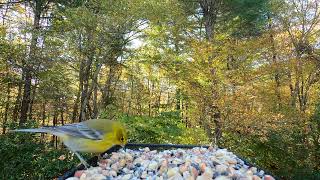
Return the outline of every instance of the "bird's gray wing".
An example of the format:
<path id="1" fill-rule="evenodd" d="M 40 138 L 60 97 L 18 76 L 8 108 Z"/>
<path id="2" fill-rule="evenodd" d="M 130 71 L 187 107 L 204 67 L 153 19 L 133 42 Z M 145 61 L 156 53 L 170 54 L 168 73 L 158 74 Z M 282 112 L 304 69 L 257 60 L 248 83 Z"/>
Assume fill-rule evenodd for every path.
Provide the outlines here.
<path id="1" fill-rule="evenodd" d="M 40 128 L 43 129 L 47 129 L 57 134 L 65 134 L 76 137 L 89 139 L 98 140 L 102 140 L 103 138 L 103 132 L 90 128 L 84 124 L 82 123 L 75 123 L 71 124 L 67 124 L 62 126 L 47 126 Z"/>

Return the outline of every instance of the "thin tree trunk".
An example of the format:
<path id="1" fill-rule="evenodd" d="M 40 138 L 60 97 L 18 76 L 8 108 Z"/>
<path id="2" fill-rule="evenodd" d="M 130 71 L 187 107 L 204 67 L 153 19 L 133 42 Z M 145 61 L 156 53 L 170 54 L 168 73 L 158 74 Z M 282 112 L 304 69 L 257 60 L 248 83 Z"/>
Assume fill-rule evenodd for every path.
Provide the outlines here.
<path id="1" fill-rule="evenodd" d="M 154 82 L 151 82 L 150 96 L 149 101 L 150 115 L 151 116 L 155 115 L 154 114 L 154 111 L 152 110 L 153 108 L 153 102 L 152 101 L 154 93 Z"/>
<path id="2" fill-rule="evenodd" d="M 64 109 L 62 106 L 60 109 L 60 116 L 61 120 L 60 118 L 61 122 L 61 126 L 62 125 L 66 124 L 64 122 Z"/>
<path id="3" fill-rule="evenodd" d="M 80 100 L 81 88 L 80 88 L 81 86 L 79 85 L 79 89 L 75 100 L 74 103 L 73 108 L 72 119 L 72 123 L 75 123 L 77 118 L 78 110 L 78 108 Z M 81 82 L 80 83 L 81 85 Z"/>
<path id="4" fill-rule="evenodd" d="M 142 103 L 141 105 L 142 101 L 142 98 L 140 93 L 138 93 L 137 96 L 137 103 L 138 111 L 138 115 L 142 115 Z"/>
<path id="5" fill-rule="evenodd" d="M 272 62 L 275 66 L 274 76 L 275 84 L 275 93 L 277 97 L 278 105 L 278 110 L 281 110 L 282 107 L 281 102 L 280 82 L 280 78 L 279 65 L 277 59 L 277 54 L 275 44 L 274 36 L 272 26 L 272 21 L 270 15 L 268 15 L 268 18 L 269 22 L 268 27 L 270 32 L 269 39 L 270 37 L 271 48 L 272 58 Z"/>
<path id="6" fill-rule="evenodd" d="M 293 84 L 291 76 L 291 73 L 289 73 L 290 83 L 289 88 L 290 86 L 291 98 L 291 104 L 292 108 L 296 108 L 296 102 L 299 97 L 300 90 L 301 86 L 301 81 L 303 81 L 302 67 L 301 56 L 302 56 L 301 53 L 297 52 L 299 51 L 297 50 L 296 54 L 296 59 L 294 68 L 295 74 L 295 80 L 294 84 Z"/>
<path id="7" fill-rule="evenodd" d="M 60 117 L 61 125 L 64 125 L 65 124 L 64 119 L 64 109 L 66 106 L 66 101 L 64 96 L 62 99 L 62 102 L 60 102 Z M 59 101 L 61 101 L 60 99 Z"/>
<path id="8" fill-rule="evenodd" d="M 74 101 L 72 117 L 72 123 L 76 122 L 76 121 L 78 114 L 78 109 L 80 101 L 80 98 L 83 87 L 83 76 L 84 66 L 84 61 L 82 57 L 82 56 L 78 59 L 80 59 L 79 78 L 79 86 L 75 101 Z M 80 33 L 78 38 L 79 38 L 78 42 L 79 46 L 78 49 L 80 53 L 81 56 L 82 52 L 82 33 Z"/>
<path id="9" fill-rule="evenodd" d="M 184 115 L 186 127 L 189 127 L 189 119 L 187 114 L 189 106 L 188 108 L 188 103 L 186 100 L 185 107 L 185 114 Z"/>
<path id="10" fill-rule="evenodd" d="M 170 107 L 171 109 L 170 103 L 171 105 L 170 100 L 170 92 L 168 89 L 167 95 L 167 99 L 165 111 L 171 110 Z M 170 83 L 169 81 L 168 87 L 170 87 Z M 168 110 L 168 108 L 169 108 L 169 109 Z"/>
<path id="11" fill-rule="evenodd" d="M 177 89 L 176 94 L 176 108 L 174 108 L 178 111 L 182 110 L 181 109 L 181 90 L 179 89 Z"/>
<path id="12" fill-rule="evenodd" d="M 130 115 L 132 103 L 133 96 L 134 90 L 133 91 L 134 86 L 133 77 L 130 78 L 131 82 L 130 97 L 129 102 L 127 114 Z"/>
<path id="13" fill-rule="evenodd" d="M 58 109 L 57 105 L 54 105 L 54 111 L 53 122 L 53 126 L 56 126 L 57 124 L 57 120 L 58 112 L 57 107 Z M 52 135 L 52 143 L 55 148 L 57 148 L 57 140 L 56 136 Z"/>
<path id="14" fill-rule="evenodd" d="M 30 121 L 32 118 L 33 120 L 33 118 L 32 114 L 34 101 L 36 96 L 37 82 L 36 80 L 34 87 L 32 89 L 32 93 L 29 95 L 31 95 L 31 99 L 29 107 L 29 115 L 28 113 Z"/>
<path id="15" fill-rule="evenodd" d="M 98 105 L 97 101 L 98 91 L 98 87 L 99 86 L 95 85 L 93 95 L 93 111 L 92 118 L 95 119 L 98 117 Z"/>
<path id="16" fill-rule="evenodd" d="M 181 101 L 181 119 L 184 119 L 184 115 L 185 117 L 184 112 L 184 106 L 185 102 L 183 101 Z"/>
<path id="17" fill-rule="evenodd" d="M 290 92 L 291 100 L 290 104 L 292 108 L 295 108 L 296 104 L 296 94 L 295 89 L 293 83 L 291 72 L 290 73 L 289 71 L 288 76 L 290 82 L 289 84 Z"/>
<path id="18" fill-rule="evenodd" d="M 315 126 L 315 131 L 314 129 L 312 135 L 314 147 L 314 160 L 315 158 L 314 162 L 315 162 L 314 166 L 314 170 L 320 170 L 320 160 L 319 162 L 320 156 L 320 142 L 319 144 L 320 138 L 320 121 L 318 121 L 320 120 L 316 121 Z M 317 113 L 319 113 L 318 111 Z M 318 133 L 315 133 L 316 132 Z"/>
<path id="19" fill-rule="evenodd" d="M 148 115 L 150 118 L 151 114 L 151 92 L 150 88 L 151 90 L 150 86 L 150 82 L 149 77 L 147 81 L 148 91 L 149 96 L 148 107 Z"/>
<path id="20" fill-rule="evenodd" d="M 219 140 L 221 139 L 222 135 L 222 129 L 221 114 L 218 108 L 214 108 L 212 109 L 216 109 L 213 115 L 213 117 L 215 125 L 215 134 L 214 138 L 215 140 L 215 144 L 219 145 L 217 144 L 219 144 Z"/>
<path id="21" fill-rule="evenodd" d="M 108 105 L 112 103 L 111 100 L 111 85 L 113 80 L 114 72 L 114 66 L 110 66 L 109 69 L 108 77 L 103 90 L 102 99 L 102 105 L 104 108 L 108 106 Z"/>
<path id="22" fill-rule="evenodd" d="M 42 105 L 42 126 L 45 126 L 46 112 L 46 101 L 44 101 Z"/>
<path id="23" fill-rule="evenodd" d="M 208 113 L 206 108 L 209 106 L 205 103 L 204 102 L 201 108 L 200 119 L 200 124 L 207 134 L 210 140 L 214 142 L 215 141 L 214 136 L 213 132 L 212 134 L 212 129 L 211 125 L 207 119 L 206 120 L 207 113 Z"/>
<path id="24" fill-rule="evenodd" d="M 18 91 L 14 105 L 14 110 L 13 108 L 12 116 L 13 122 L 17 122 L 19 111 L 21 104 L 22 86 L 22 82 L 19 82 L 18 85 Z"/>
<path id="25" fill-rule="evenodd" d="M 11 83 L 12 82 L 8 82 L 7 89 L 6 94 L 7 92 L 7 97 L 6 102 L 4 116 L 3 121 L 2 134 L 5 134 L 6 132 L 8 117 L 9 110 L 10 100 Z M 8 70 L 7 68 L 7 70 L 7 77 L 9 73 Z"/>
<path id="26" fill-rule="evenodd" d="M 92 93 L 93 95 L 93 101 L 92 99 L 93 109 L 91 114 L 90 112 L 90 117 L 92 118 L 96 118 L 98 115 L 98 110 L 97 99 L 98 83 L 98 78 L 102 65 L 101 63 L 97 63 L 95 72 L 94 73 L 92 78 L 92 82 L 88 91 L 88 102 L 91 99 Z M 88 106 L 89 110 L 90 109 L 89 106 L 88 104 Z"/>
<path id="27" fill-rule="evenodd" d="M 44 102 L 42 104 L 42 119 L 41 117 L 42 121 L 42 126 L 45 126 L 46 112 L 46 102 L 44 99 Z M 44 142 L 44 137 L 45 137 L 44 133 L 41 133 L 41 135 L 40 142 Z"/>
<path id="28" fill-rule="evenodd" d="M 93 78 L 93 87 L 90 89 L 93 89 L 93 102 L 92 100 L 93 108 L 93 112 L 91 117 L 94 119 L 96 119 L 98 116 L 99 111 L 98 110 L 98 101 L 97 103 L 98 97 L 98 77 L 100 70 L 102 66 L 102 64 L 100 64 L 97 68 Z"/>
<path id="29" fill-rule="evenodd" d="M 87 107 L 89 92 L 89 79 L 91 67 L 92 61 L 92 59 L 88 59 L 86 64 L 85 71 L 83 75 L 84 80 L 83 83 L 83 88 L 81 94 L 81 98 L 80 103 L 81 101 L 80 108 L 80 113 L 79 122 L 83 121 L 88 116 L 87 112 Z"/>
<path id="30" fill-rule="evenodd" d="M 70 115 L 68 101 L 66 97 L 65 98 L 65 106 L 66 110 L 65 108 L 66 116 L 66 120 L 69 120 L 71 116 Z"/>
<path id="31" fill-rule="evenodd" d="M 91 110 L 89 102 L 91 94 L 93 90 L 94 84 L 95 86 L 94 82 L 91 83 L 90 90 L 89 87 L 89 82 L 90 74 L 92 66 L 94 54 L 90 54 L 86 62 L 84 70 L 85 70 L 83 76 L 83 87 L 81 95 L 80 113 L 79 122 L 83 121 L 84 119 L 88 119 L 91 115 Z M 93 53 L 93 50 L 92 51 Z"/>
<path id="32" fill-rule="evenodd" d="M 162 94 L 162 90 L 160 85 L 159 83 L 160 89 L 160 90 L 158 98 L 158 103 L 157 101 L 158 107 L 158 115 L 160 113 L 161 99 Z"/>

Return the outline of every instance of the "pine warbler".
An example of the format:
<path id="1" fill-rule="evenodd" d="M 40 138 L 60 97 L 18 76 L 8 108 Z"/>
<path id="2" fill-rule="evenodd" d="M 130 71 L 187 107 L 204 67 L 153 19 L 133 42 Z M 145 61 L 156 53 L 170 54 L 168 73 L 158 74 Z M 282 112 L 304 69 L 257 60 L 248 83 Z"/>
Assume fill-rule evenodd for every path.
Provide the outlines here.
<path id="1" fill-rule="evenodd" d="M 82 158 L 78 152 L 100 153 L 104 152 L 110 148 L 115 145 L 119 145 L 124 146 L 127 142 L 127 135 L 125 130 L 123 126 L 119 122 L 103 119 L 92 119 L 79 123 L 68 124 L 61 126 L 47 126 L 35 129 L 21 129 L 11 130 L 14 132 L 27 132 L 44 133 L 48 133 L 60 137 L 63 142 L 71 151 L 75 153 L 82 163 L 87 167 L 89 167 L 88 163 Z"/>

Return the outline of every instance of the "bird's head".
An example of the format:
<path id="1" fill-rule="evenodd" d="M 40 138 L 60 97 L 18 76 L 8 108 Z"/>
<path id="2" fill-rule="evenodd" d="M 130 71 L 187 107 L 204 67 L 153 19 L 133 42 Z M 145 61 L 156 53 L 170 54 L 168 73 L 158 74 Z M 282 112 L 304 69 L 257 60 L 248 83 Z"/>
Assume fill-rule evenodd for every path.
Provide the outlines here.
<path id="1" fill-rule="evenodd" d="M 118 124 L 115 127 L 115 128 L 116 144 L 121 146 L 124 147 L 127 143 L 127 134 L 125 129 L 122 125 Z"/>

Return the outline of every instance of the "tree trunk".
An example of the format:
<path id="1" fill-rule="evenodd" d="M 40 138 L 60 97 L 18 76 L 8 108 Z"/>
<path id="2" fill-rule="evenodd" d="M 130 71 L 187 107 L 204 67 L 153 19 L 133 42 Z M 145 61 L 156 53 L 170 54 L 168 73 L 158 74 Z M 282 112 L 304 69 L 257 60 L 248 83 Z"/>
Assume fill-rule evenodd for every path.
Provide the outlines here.
<path id="1" fill-rule="evenodd" d="M 3 119 L 2 134 L 5 134 L 6 132 L 8 117 L 9 110 L 10 100 L 11 83 L 12 82 L 8 82 L 7 89 L 6 94 L 7 92 L 7 97 L 5 107 L 4 117 Z M 7 68 L 7 77 L 9 73 L 8 71 L 9 71 Z"/>
<path id="2" fill-rule="evenodd" d="M 150 116 L 153 116 L 154 112 L 152 109 L 153 109 L 153 102 L 152 101 L 154 93 L 154 82 L 151 82 L 151 87 L 150 91 L 149 104 Z"/>
<path id="3" fill-rule="evenodd" d="M 46 114 L 46 102 L 44 99 L 44 102 L 42 104 L 42 126 L 45 126 Z M 44 133 L 41 133 L 41 135 L 40 142 L 44 142 L 44 137 L 45 137 Z"/>
<path id="4" fill-rule="evenodd" d="M 89 118 L 89 115 L 87 107 L 89 106 L 88 104 L 90 92 L 89 91 L 89 84 L 90 74 L 92 69 L 92 65 L 95 55 L 94 38 L 94 33 L 93 29 L 87 29 L 87 42 L 88 46 L 84 52 L 85 58 L 86 60 L 84 66 L 84 71 L 82 75 L 83 81 L 83 88 L 81 93 L 80 106 L 80 113 L 79 122 Z"/>
<path id="5" fill-rule="evenodd" d="M 166 104 L 165 111 L 170 111 L 171 109 L 171 104 L 170 97 L 171 99 L 170 95 L 170 91 L 168 91 L 167 94 L 167 100 Z M 170 88 L 170 85 L 169 86 Z M 169 109 L 168 110 L 168 108 L 169 108 Z"/>
<path id="6" fill-rule="evenodd" d="M 34 87 L 32 89 L 32 93 L 29 95 L 31 95 L 31 99 L 29 107 L 29 115 L 28 113 L 30 121 L 32 119 L 33 119 L 32 113 L 34 101 L 36 96 L 37 82 L 36 80 Z"/>
<path id="7" fill-rule="evenodd" d="M 150 81 L 148 77 L 147 81 L 148 91 L 149 96 L 148 105 L 148 115 L 150 118 L 151 114 L 151 94 Z"/>
<path id="8" fill-rule="evenodd" d="M 14 105 L 14 110 L 13 108 L 12 116 L 13 122 L 17 122 L 19 111 L 19 110 L 21 106 L 21 97 L 22 93 L 21 95 L 22 91 L 22 82 L 19 82 L 18 85 L 18 91 Z"/>
<path id="9" fill-rule="evenodd" d="M 93 113 L 91 117 L 94 119 L 96 119 L 98 116 L 98 112 L 99 114 L 98 109 L 97 97 L 98 93 L 98 88 L 97 83 L 94 88 L 93 97 Z"/>
<path id="10" fill-rule="evenodd" d="M 113 60 L 113 62 L 111 62 L 109 66 L 109 70 L 107 80 L 102 91 L 102 99 L 100 103 L 100 104 L 102 107 L 100 108 L 104 108 L 111 104 L 113 104 L 113 96 L 115 88 L 120 76 L 121 69 L 121 65 L 117 62 L 115 57 Z"/>
<path id="11" fill-rule="evenodd" d="M 320 138 L 320 123 L 319 118 L 317 121 L 316 119 L 315 128 L 314 126 L 315 130 L 314 129 L 312 135 L 314 146 L 314 157 L 315 161 L 314 170 L 320 170 L 320 160 L 319 162 L 320 156 L 320 142 L 319 144 Z M 318 111 L 317 113 L 319 113 Z"/>
<path id="12" fill-rule="evenodd" d="M 215 133 L 214 137 L 215 143 L 217 146 L 219 143 L 220 138 L 221 140 L 222 134 L 222 127 L 221 114 L 219 108 L 216 107 L 211 109 L 215 109 L 215 111 L 213 115 L 213 118 L 215 126 Z"/>
<path id="13" fill-rule="evenodd" d="M 79 86 L 76 98 L 74 102 L 72 117 L 72 123 L 75 123 L 78 115 L 78 109 L 80 101 L 80 98 L 83 87 L 83 77 L 84 65 L 85 67 L 84 61 L 82 57 L 78 58 L 80 59 L 79 78 Z M 78 49 L 81 55 L 82 53 L 82 33 L 80 33 L 79 38 L 79 43 L 78 41 L 79 46 Z"/>
<path id="14" fill-rule="evenodd" d="M 134 86 L 133 77 L 130 78 L 131 82 L 130 95 L 130 97 L 128 107 L 128 109 L 127 114 L 130 115 L 131 110 L 132 106 L 132 102 L 134 90 Z"/>
<path id="15" fill-rule="evenodd" d="M 160 113 L 161 104 L 161 100 L 162 92 L 161 86 L 159 83 L 160 92 L 159 93 L 157 105 L 158 105 L 158 111 L 157 109 L 158 112 L 158 116 Z"/>
<path id="16" fill-rule="evenodd" d="M 213 39 L 215 27 L 216 21 L 221 0 L 199 0 L 199 3 L 203 13 L 204 23 L 206 34 L 206 39 L 210 41 L 214 40 Z"/>
<path id="17" fill-rule="evenodd" d="M 92 60 L 94 59 L 90 58 L 86 61 L 84 72 L 82 75 L 83 81 L 83 88 L 81 93 L 80 106 L 80 111 L 79 122 L 83 121 L 88 116 L 87 111 L 88 96 L 89 84 L 89 79 L 91 68 Z"/>
<path id="18" fill-rule="evenodd" d="M 24 90 L 23 93 L 21 109 L 20 114 L 20 119 L 19 124 L 20 126 L 24 124 L 27 120 L 27 113 L 29 108 L 30 102 L 31 84 L 31 78 L 32 80 L 31 72 L 30 68 L 25 68 L 29 70 L 25 70 Z"/>
<path id="19" fill-rule="evenodd" d="M 188 128 L 190 123 L 189 122 L 189 118 L 187 113 L 188 111 L 189 105 L 188 107 L 188 103 L 186 100 L 185 105 L 185 115 L 184 115 L 186 127 Z"/>
<path id="20" fill-rule="evenodd" d="M 98 78 L 102 65 L 101 63 L 97 63 L 95 72 L 94 73 L 92 78 L 92 82 L 88 91 L 88 102 L 91 98 L 91 97 L 93 93 L 93 101 L 92 99 L 93 109 L 91 114 L 90 112 L 90 117 L 94 119 L 97 117 L 99 112 L 98 113 L 97 99 L 98 83 Z M 91 109 L 89 106 L 88 107 L 88 109 Z"/>
<path id="21" fill-rule="evenodd" d="M 22 70 L 25 75 L 24 82 L 24 89 L 22 97 L 22 103 L 21 108 L 19 126 L 23 125 L 27 120 L 27 116 L 31 100 L 30 98 L 31 90 L 32 73 L 33 69 L 33 65 L 36 58 L 36 51 L 37 47 L 38 33 L 40 29 L 40 17 L 42 12 L 44 8 L 43 5 L 43 1 L 39 0 L 35 1 L 35 6 L 33 10 L 34 14 L 34 18 L 33 29 L 31 37 L 31 42 L 29 56 L 28 60 L 24 61 L 24 66 Z"/>
<path id="22" fill-rule="evenodd" d="M 185 101 L 181 100 L 181 117 L 183 120 L 185 116 L 184 112 L 186 111 L 184 111 Z"/>
<path id="23" fill-rule="evenodd" d="M 61 126 L 62 125 L 66 124 L 64 122 L 64 107 L 61 107 L 60 110 L 60 116 L 61 120 L 60 118 L 61 122 Z"/>
<path id="24" fill-rule="evenodd" d="M 92 87 L 90 88 L 91 90 L 90 89 L 91 93 L 93 88 L 93 98 L 92 102 L 93 106 L 93 111 L 91 117 L 91 118 L 96 119 L 98 116 L 99 111 L 98 108 L 98 96 L 97 98 L 98 94 L 98 77 L 102 66 L 103 65 L 99 63 L 96 68 L 96 70 L 93 77 Z"/>
<path id="25" fill-rule="evenodd" d="M 301 87 L 302 89 L 303 87 L 303 80 L 302 65 L 301 58 L 302 54 L 297 50 L 296 51 L 296 59 L 294 68 L 295 76 L 295 81 L 293 82 L 292 83 L 291 72 L 289 73 L 290 83 L 289 88 L 290 86 L 291 98 L 291 104 L 292 108 L 296 108 L 296 102 L 299 97 L 300 99 L 299 95 L 301 91 Z M 299 110 L 301 107 L 300 105 Z M 301 102 L 301 100 L 298 101 Z M 302 87 L 300 86 L 302 85 Z M 302 84 L 301 83 L 302 81 Z"/>
<path id="26" fill-rule="evenodd" d="M 53 126 L 56 126 L 57 124 L 57 120 L 58 112 L 57 107 L 58 109 L 57 105 L 54 105 L 54 111 L 53 122 Z M 57 142 L 56 144 L 57 140 L 56 136 L 52 135 L 52 144 L 56 149 L 57 147 Z"/>
<path id="27" fill-rule="evenodd" d="M 268 27 L 270 32 L 269 36 L 271 45 L 272 61 L 272 62 L 275 66 L 274 74 L 275 86 L 275 92 L 277 99 L 278 103 L 276 104 L 278 105 L 277 109 L 280 110 L 281 110 L 282 104 L 281 106 L 281 101 L 280 82 L 280 78 L 279 65 L 277 59 L 277 55 L 276 48 L 273 31 L 272 26 L 272 20 L 269 14 L 268 17 L 269 22 Z"/>
<path id="28" fill-rule="evenodd" d="M 217 17 L 220 6 L 221 0 L 199 0 L 200 6 L 202 10 L 203 14 L 205 30 L 206 30 L 206 39 L 210 42 L 212 42 L 214 37 L 215 24 L 216 24 Z M 216 104 L 215 102 L 218 97 L 218 93 L 216 90 L 216 86 L 217 84 L 215 80 L 216 75 L 214 67 L 210 69 L 211 75 L 211 86 L 212 92 L 211 97 L 211 101 L 208 106 L 209 109 L 210 107 L 210 112 L 212 113 L 211 117 L 210 122 L 213 122 L 215 125 L 215 143 L 218 144 L 222 134 L 221 117 L 219 108 Z M 210 55 L 208 58 L 209 64 L 210 66 L 212 63 L 213 59 Z"/>
<path id="29" fill-rule="evenodd" d="M 46 112 L 46 101 L 44 101 L 42 105 L 42 126 L 45 126 Z"/>
<path id="30" fill-rule="evenodd" d="M 77 118 L 78 110 L 78 108 L 80 100 L 81 88 L 80 88 L 82 85 L 79 85 L 79 88 L 76 98 L 74 102 L 73 108 L 72 119 L 72 123 L 75 123 Z M 81 84 L 81 80 L 80 83 Z"/>
<path id="31" fill-rule="evenodd" d="M 111 105 L 111 96 L 110 98 L 111 91 L 110 93 L 111 89 L 111 85 L 113 80 L 114 72 L 114 66 L 110 66 L 109 69 L 108 77 L 103 90 L 102 99 L 102 105 L 104 108 L 108 106 L 110 103 Z"/>
<path id="32" fill-rule="evenodd" d="M 288 75 L 288 77 L 290 81 L 289 85 L 290 91 L 290 97 L 291 95 L 290 104 L 293 109 L 294 108 L 296 107 L 296 88 L 294 86 L 291 73 L 293 72 L 289 72 Z"/>

